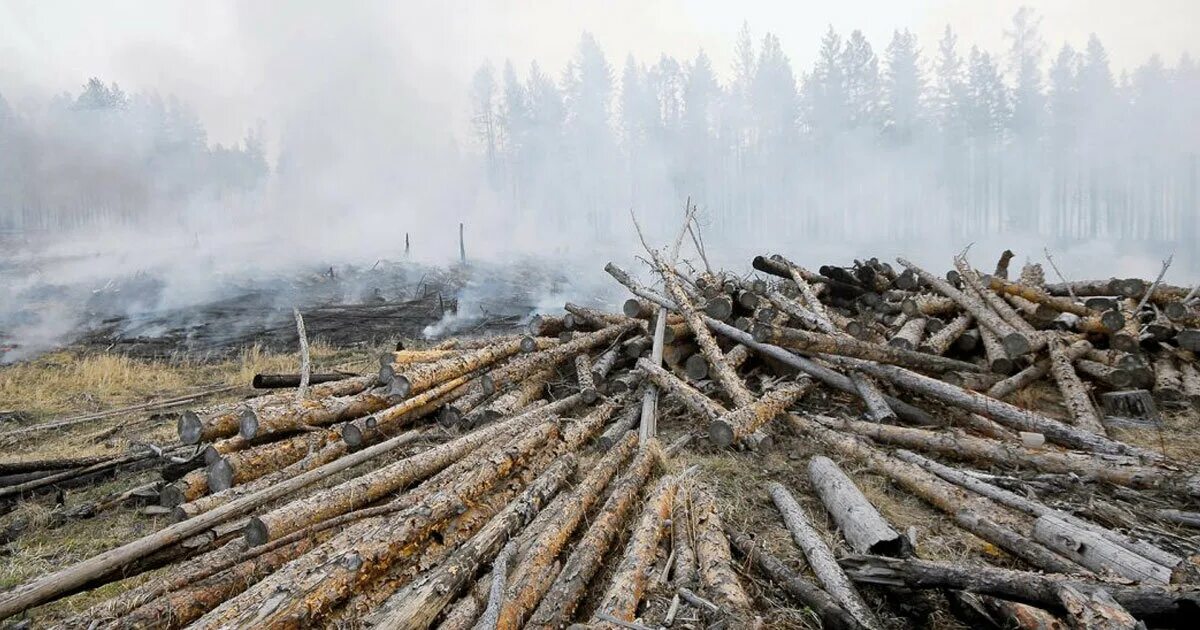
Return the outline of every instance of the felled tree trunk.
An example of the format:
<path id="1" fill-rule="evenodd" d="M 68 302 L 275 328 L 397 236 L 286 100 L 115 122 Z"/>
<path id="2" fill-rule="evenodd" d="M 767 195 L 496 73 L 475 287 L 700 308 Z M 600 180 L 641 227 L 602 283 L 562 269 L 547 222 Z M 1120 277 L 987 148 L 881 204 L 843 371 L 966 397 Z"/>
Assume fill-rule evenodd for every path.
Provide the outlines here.
<path id="1" fill-rule="evenodd" d="M 433 388 L 366 417 L 353 420 L 343 424 L 340 431 L 342 440 L 353 449 L 394 435 L 416 421 L 432 413 L 443 406 L 462 397 L 479 384 L 477 379 L 472 380 L 469 374 L 444 382 Z"/>
<path id="2" fill-rule="evenodd" d="M 1037 518 L 1034 525 L 1034 538 L 1047 547 L 1098 573 L 1110 572 L 1137 582 L 1151 584 L 1169 584 L 1173 573 L 1169 569 L 1105 539 L 1099 535 L 1073 526 L 1052 514 L 1045 514 Z"/>
<path id="3" fill-rule="evenodd" d="M 692 521 L 696 527 L 695 550 L 699 576 L 706 592 L 723 611 L 736 617 L 744 616 L 751 610 L 751 600 L 742 587 L 733 568 L 729 545 L 714 499 L 708 491 L 698 486 L 690 492 Z"/>
<path id="4" fill-rule="evenodd" d="M 514 355 L 522 351 L 521 340 L 512 340 L 498 343 L 490 346 L 451 356 L 436 362 L 404 366 L 393 374 L 389 382 L 391 395 L 402 398 L 421 393 L 442 382 L 456 378 L 481 369 Z M 381 373 L 380 380 L 385 380 L 386 374 Z"/>
<path id="5" fill-rule="evenodd" d="M 653 566 L 659 541 L 663 531 L 664 522 L 670 518 L 671 506 L 677 487 L 677 480 L 671 476 L 661 480 L 644 506 L 642 514 L 631 535 L 624 554 L 614 573 L 609 586 L 597 607 L 597 612 L 603 612 L 625 621 L 633 621 L 636 615 L 637 608 L 646 587 L 648 569 Z M 606 622 L 592 621 L 597 628 L 616 627 Z"/>
<path id="6" fill-rule="evenodd" d="M 722 405 L 700 392 L 671 373 L 643 358 L 638 360 L 637 367 L 645 373 L 647 377 L 665 393 L 674 397 L 694 412 L 711 421 L 715 420 L 728 412 Z"/>
<path id="7" fill-rule="evenodd" d="M 955 302 L 963 309 L 971 313 L 979 323 L 995 333 L 1001 340 L 1009 356 L 1016 357 L 1028 353 L 1032 347 L 1028 338 L 1014 329 L 981 301 L 955 288 L 945 281 L 923 270 L 903 258 L 897 258 L 898 262 L 915 273 L 924 281 Z"/>
<path id="8" fill-rule="evenodd" d="M 607 452 L 569 496 L 561 510 L 542 526 L 541 533 L 530 544 L 530 552 L 513 573 L 496 620 L 496 630 L 516 630 L 541 600 L 550 584 L 554 561 L 590 510 L 600 499 L 604 489 L 622 464 L 636 449 L 638 440 L 635 433 L 629 431 L 623 439 Z"/>
<path id="9" fill-rule="evenodd" d="M 349 397 L 306 398 L 279 405 L 244 410 L 239 420 L 241 437 L 248 440 L 298 431 L 307 427 L 320 427 L 364 416 L 401 402 L 402 398 L 389 396 L 386 390 L 381 388 L 363 392 Z"/>
<path id="10" fill-rule="evenodd" d="M 1196 607 L 1200 605 L 1200 591 L 1193 587 L 1134 586 L 1077 579 L 1072 577 L 998 568 L 982 564 L 956 564 L 911 558 L 900 559 L 877 556 L 857 556 L 843 559 L 840 563 L 856 582 L 886 585 L 903 585 L 913 588 L 948 588 L 1005 598 L 1057 611 L 1064 611 L 1059 593 L 1061 585 L 1066 584 L 1083 593 L 1104 589 L 1131 614 L 1148 620 L 1152 626 L 1168 627 L 1190 621 Z"/>
<path id="11" fill-rule="evenodd" d="M 675 556 L 672 578 L 675 585 L 680 586 L 690 585 L 695 579 L 697 574 L 697 560 L 695 542 L 695 527 L 691 505 L 691 494 L 690 489 L 680 488 L 672 508 L 672 546 Z"/>
<path id="12" fill-rule="evenodd" d="M 864 342 L 848 337 L 836 337 L 795 329 L 756 325 L 753 334 L 755 341 L 772 344 L 809 353 L 820 353 L 857 358 L 936 372 L 954 371 L 975 372 L 980 371 L 980 367 L 970 363 L 898 348 Z"/>
<path id="13" fill-rule="evenodd" d="M 1050 347 L 1050 371 L 1060 391 L 1072 422 L 1075 426 L 1100 435 L 1106 435 L 1106 431 L 1095 408 L 1092 403 L 1086 387 L 1078 376 L 1072 364 L 1072 358 L 1067 354 L 1065 345 L 1056 341 Z"/>
<path id="14" fill-rule="evenodd" d="M 1164 352 L 1154 359 L 1154 395 L 1163 401 L 1174 402 L 1183 399 L 1183 386 L 1181 374 L 1172 356 Z"/>
<path id="15" fill-rule="evenodd" d="M 824 626 L 833 630 L 856 630 L 867 627 L 861 624 L 849 613 L 829 594 L 795 573 L 782 562 L 764 550 L 755 541 L 744 534 L 732 529 L 726 523 L 725 528 L 731 545 L 743 556 L 790 596 L 813 610 L 821 619 Z"/>
<path id="16" fill-rule="evenodd" d="M 921 343 L 924 338 L 927 320 L 921 317 L 909 317 L 892 338 L 887 343 L 894 347 L 906 350 L 915 350 Z"/>
<path id="17" fill-rule="evenodd" d="M 567 624 L 573 617 L 576 609 L 586 593 L 587 586 L 599 570 L 605 556 L 615 540 L 661 452 L 656 442 L 640 451 L 621 478 L 616 482 L 610 495 L 583 537 L 575 545 L 572 552 L 542 601 L 531 616 L 526 628 L 557 629 Z"/>
<path id="18" fill-rule="evenodd" d="M 819 581 L 830 595 L 843 608 L 863 627 L 876 629 L 882 626 L 851 582 L 842 571 L 830 550 L 810 523 L 802 508 L 795 500 L 787 489 L 780 484 L 773 482 L 768 485 L 768 492 L 780 512 L 786 525 L 797 545 L 801 547 L 810 566 Z"/>
<path id="19" fill-rule="evenodd" d="M 839 467 L 827 457 L 815 456 L 809 460 L 808 471 L 809 479 L 818 495 L 852 549 L 859 553 L 867 553 L 887 555 L 904 555 L 910 552 L 908 539 L 894 530 Z"/>
<path id="20" fill-rule="evenodd" d="M 941 329 L 923 340 L 918 349 L 921 351 L 936 355 L 942 355 L 960 338 L 974 320 L 970 313 L 964 313 L 957 316 Z"/>
<path id="21" fill-rule="evenodd" d="M 717 446 L 726 447 L 738 443 L 757 431 L 776 416 L 802 397 L 813 388 L 813 383 L 811 379 L 804 378 L 797 382 L 786 384 L 767 393 L 750 404 L 722 415 L 710 423 L 708 429 L 709 437 Z"/>
<path id="22" fill-rule="evenodd" d="M 300 435 L 230 454 L 208 468 L 207 475 L 209 490 L 213 492 L 221 491 L 258 478 L 292 464 L 320 450 L 337 439 L 337 434 L 330 431 L 321 431 Z"/>
<path id="23" fill-rule="evenodd" d="M 985 351 L 985 356 L 990 370 L 995 373 L 1007 375 L 1012 374 L 1015 368 L 1015 363 L 1009 358 L 998 337 L 990 330 L 985 327 L 980 327 L 979 332 Z"/>
<path id="24" fill-rule="evenodd" d="M 1040 359 L 1008 378 L 1001 381 L 990 387 L 986 392 L 988 396 L 997 399 L 1004 398 L 1045 377 L 1050 371 L 1051 364 L 1049 358 Z M 1084 340 L 1077 340 L 1065 349 L 1063 353 L 1069 359 L 1077 359 L 1091 350 L 1091 344 Z"/>
<path id="25" fill-rule="evenodd" d="M 519 497 L 498 514 L 477 534 L 459 548 L 442 564 L 417 582 L 413 582 L 390 598 L 374 613 L 365 619 L 368 623 L 387 628 L 427 628 L 456 596 L 482 563 L 494 557 L 507 540 L 523 526 L 527 524 L 566 481 L 576 462 L 573 454 L 568 453 L 562 456 Z"/>
<path id="26" fill-rule="evenodd" d="M 868 377 L 857 371 L 851 371 L 850 377 L 860 398 L 863 402 L 865 407 L 865 417 L 873 422 L 892 424 L 896 421 L 896 415 L 888 405 L 886 400 L 876 384 Z"/>
<path id="27" fill-rule="evenodd" d="M 597 440 L 598 449 L 605 451 L 622 439 L 627 432 L 637 427 L 641 411 L 642 392 L 638 391 L 630 400 L 633 401 L 627 405 L 624 411 L 604 432 Z"/>

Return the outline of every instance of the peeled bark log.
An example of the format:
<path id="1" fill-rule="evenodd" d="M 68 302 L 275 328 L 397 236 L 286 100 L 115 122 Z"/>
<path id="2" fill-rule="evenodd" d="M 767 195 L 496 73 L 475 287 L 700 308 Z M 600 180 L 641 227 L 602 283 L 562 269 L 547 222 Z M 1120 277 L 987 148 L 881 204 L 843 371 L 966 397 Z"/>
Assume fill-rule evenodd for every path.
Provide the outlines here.
<path id="1" fill-rule="evenodd" d="M 1045 340 L 1039 338 L 1033 326 L 1028 322 L 997 294 L 992 292 L 974 269 L 969 268 L 964 257 L 955 257 L 955 264 L 961 275 L 966 289 L 986 305 L 990 307 L 1001 319 L 1019 333 L 1026 336 L 1031 344 L 1031 351 L 1039 350 L 1045 346 Z"/>
<path id="2" fill-rule="evenodd" d="M 530 618 L 525 628 L 558 629 L 571 620 L 577 607 L 584 597 L 588 585 L 599 569 L 604 557 L 615 540 L 651 471 L 661 454 L 655 440 L 649 447 L 640 451 L 621 478 L 615 483 L 609 497 L 582 538 L 575 545 L 572 552 L 544 598 Z"/>
<path id="3" fill-rule="evenodd" d="M 638 320 L 629 320 L 620 324 L 615 324 L 594 332 L 579 335 L 567 342 L 513 360 L 499 368 L 492 370 L 489 376 L 498 388 L 525 378 L 542 370 L 574 357 L 580 353 L 589 351 L 593 348 L 609 344 L 628 332 L 637 328 L 639 324 Z"/>
<path id="4" fill-rule="evenodd" d="M 1126 370 L 1112 367 L 1101 363 L 1084 359 L 1078 359 L 1074 364 L 1077 372 L 1086 376 L 1110 389 L 1126 389 L 1134 385 L 1134 377 L 1132 373 Z"/>
<path id="5" fill-rule="evenodd" d="M 1083 305 L 1068 298 L 1054 296 L 1039 288 L 1006 281 L 1006 280 L 996 276 L 989 276 L 984 278 L 985 283 L 991 290 L 1001 293 L 1016 296 L 1033 303 L 1046 305 L 1057 311 L 1071 313 L 1082 317 L 1095 314 L 1092 310 Z"/>
<path id="6" fill-rule="evenodd" d="M 1101 435 L 1107 434 L 1092 403 L 1086 387 L 1078 376 L 1072 364 L 1072 358 L 1067 354 L 1065 345 L 1060 342 L 1056 342 L 1050 345 L 1050 372 L 1061 393 L 1072 424 L 1082 429 Z"/>
<path id="7" fill-rule="evenodd" d="M 901 304 L 902 312 L 910 316 L 947 316 L 956 315 L 960 310 L 959 306 L 952 298 L 923 293 L 904 299 Z"/>
<path id="8" fill-rule="evenodd" d="M 197 621 L 197 628 L 252 624 L 267 627 L 318 623 L 335 607 L 357 590 L 366 587 L 404 557 L 438 525 L 468 505 L 527 458 L 558 436 L 557 422 L 545 422 L 502 448 L 490 451 L 483 461 L 462 472 L 453 482 L 418 502 L 409 510 L 367 529 L 372 535 L 364 536 L 364 531 L 351 526 L 312 553 L 332 560 L 313 567 L 294 562 Z M 280 587 L 285 585 L 287 595 L 281 596 Z"/>
<path id="9" fill-rule="evenodd" d="M 786 384 L 767 393 L 750 404 L 722 415 L 710 423 L 708 427 L 709 438 L 718 446 L 727 447 L 737 443 L 751 435 L 810 391 L 814 385 L 811 379 L 804 378 L 800 381 Z"/>
<path id="10" fill-rule="evenodd" d="M 244 402 L 222 405 L 201 417 L 197 412 L 189 410 L 182 413 L 177 424 L 180 441 L 184 444 L 195 444 L 235 435 L 239 429 L 239 418 L 243 408 L 256 409 L 269 405 L 282 403 L 294 400 L 295 396 L 294 392 L 279 392 L 258 397 Z M 359 393 L 376 384 L 378 378 L 374 375 L 366 375 L 322 384 L 312 387 L 309 392 L 309 398 L 321 398 L 333 396 L 346 396 Z"/>
<path id="11" fill-rule="evenodd" d="M 1059 596 L 1074 627 L 1092 630 L 1134 630 L 1145 627 L 1116 602 L 1107 591 L 1100 589 L 1085 594 L 1065 583 L 1059 587 Z"/>
<path id="12" fill-rule="evenodd" d="M 542 526 L 541 533 L 530 544 L 530 552 L 512 574 L 496 623 L 497 630 L 516 630 L 541 600 L 550 584 L 546 574 L 552 570 L 554 560 L 565 547 L 576 529 L 590 510 L 600 499 L 604 489 L 628 457 L 635 451 L 638 441 L 635 433 L 629 432 L 596 464 L 569 496 L 561 510 Z"/>
<path id="13" fill-rule="evenodd" d="M 808 471 L 809 479 L 818 495 L 852 549 L 859 553 L 868 553 L 884 555 L 904 555 L 910 552 L 908 539 L 894 530 L 838 466 L 827 457 L 815 456 L 809 460 Z"/>
<path id="14" fill-rule="evenodd" d="M 751 610 L 751 600 L 740 584 L 733 568 L 729 545 L 714 499 L 708 491 L 695 486 L 690 494 L 692 523 L 696 526 L 695 550 L 698 572 L 707 595 L 728 614 L 743 616 Z"/>
<path id="15" fill-rule="evenodd" d="M 636 615 L 637 608 L 646 587 L 648 569 L 653 566 L 659 541 L 663 531 L 664 522 L 670 518 L 672 502 L 678 485 L 674 476 L 662 479 L 644 506 L 642 514 L 631 535 L 624 554 L 614 573 L 609 586 L 597 607 L 597 612 L 606 613 L 624 621 L 633 621 Z M 595 625 L 600 628 L 612 627 L 605 623 Z"/>
<path id="16" fill-rule="evenodd" d="M 1149 620 L 1153 626 L 1171 626 L 1183 622 L 1190 622 L 1200 601 L 1200 590 L 1195 587 L 1132 586 L 992 567 L 984 564 L 955 564 L 910 558 L 899 559 L 876 556 L 858 556 L 843 559 L 841 563 L 850 577 L 861 583 L 918 588 L 948 588 L 1005 598 L 1061 612 L 1063 608 L 1059 593 L 1061 585 L 1066 584 L 1084 593 L 1104 589 L 1131 614 Z"/>
<path id="17" fill-rule="evenodd" d="M 821 618 L 823 625 L 831 630 L 857 630 L 865 628 L 825 591 L 817 587 L 791 570 L 781 561 L 762 549 L 749 537 L 725 524 L 726 533 L 733 548 L 795 600 L 808 607 Z"/>
<path id="18" fill-rule="evenodd" d="M 810 523 L 803 509 L 795 500 L 785 487 L 773 482 L 768 485 L 768 490 L 796 544 L 802 549 L 811 569 L 830 596 L 862 626 L 868 628 L 881 628 L 882 626 L 838 564 L 833 554 Z"/>
<path id="19" fill-rule="evenodd" d="M 1060 452 L 1042 449 L 1027 449 L 1016 445 L 959 434 L 828 418 L 822 418 L 821 423 L 865 436 L 879 442 L 936 453 L 964 461 L 984 461 L 993 464 L 1019 468 L 1029 468 L 1051 474 L 1071 474 L 1128 487 L 1177 491 L 1182 490 L 1189 481 L 1185 476 L 1160 468 L 1136 465 L 1136 458 L 1100 456 L 1078 452 Z"/>
<path id="20" fill-rule="evenodd" d="M 1150 462 L 1162 461 L 1163 456 L 1153 451 L 1107 438 L 1060 422 L 983 395 L 956 387 L 900 368 L 855 361 L 852 365 L 873 376 L 885 379 L 900 387 L 935 398 L 992 419 L 1008 427 L 1023 431 L 1042 433 L 1049 439 L 1065 446 L 1087 450 L 1097 453 L 1138 456 Z"/>
<path id="21" fill-rule="evenodd" d="M 968 313 L 964 313 L 955 317 L 951 322 L 935 333 L 926 338 L 919 346 L 920 351 L 938 355 L 944 354 L 963 334 L 973 321 L 973 317 Z"/>
<path id="22" fill-rule="evenodd" d="M 1035 521 L 1033 538 L 1049 548 L 1100 574 L 1111 573 L 1137 582 L 1153 584 L 1170 584 L 1172 574 L 1171 570 L 1105 539 L 1098 534 L 1075 527 L 1051 514 L 1044 514 Z"/>
<path id="23" fill-rule="evenodd" d="M 852 371 L 849 376 L 854 385 L 857 392 L 865 407 L 865 417 L 874 422 L 890 424 L 896 422 L 897 416 L 888 405 L 886 400 L 876 384 L 868 377 L 856 371 Z"/>
<path id="24" fill-rule="evenodd" d="M 936 372 L 955 371 L 974 372 L 981 371 L 980 367 L 970 363 L 893 347 L 872 344 L 848 337 L 836 337 L 795 329 L 759 325 L 754 328 L 753 338 L 760 343 L 768 343 L 808 353 L 813 352 L 858 358 Z"/>
<path id="25" fill-rule="evenodd" d="M 576 463 L 574 454 L 569 453 L 562 456 L 515 500 L 496 516 L 478 533 L 457 550 L 441 565 L 418 581 L 414 582 L 395 594 L 374 613 L 365 619 L 367 623 L 388 628 L 426 628 L 457 595 L 482 563 L 490 561 L 519 529 L 530 522 L 540 509 L 566 481 Z"/>
<path id="26" fill-rule="evenodd" d="M 390 374 L 394 374 L 396 370 L 410 364 L 435 362 L 455 355 L 461 352 L 460 350 L 440 349 L 429 349 L 425 350 L 401 350 L 383 354 L 380 358 L 380 368 L 386 370 L 391 366 Z"/>

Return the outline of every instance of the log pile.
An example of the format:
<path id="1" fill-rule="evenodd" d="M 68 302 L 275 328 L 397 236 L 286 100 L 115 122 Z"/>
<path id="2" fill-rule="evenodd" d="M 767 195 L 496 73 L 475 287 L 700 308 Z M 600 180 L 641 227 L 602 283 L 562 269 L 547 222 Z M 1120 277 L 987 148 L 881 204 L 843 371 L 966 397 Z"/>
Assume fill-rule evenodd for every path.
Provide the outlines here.
<path id="1" fill-rule="evenodd" d="M 1180 416 L 1195 422 L 1200 398 L 1200 308 L 1178 287 L 1119 280 L 1047 285 L 1035 265 L 1008 279 L 1011 251 L 987 274 L 960 255 L 944 276 L 900 258 L 895 266 L 874 259 L 811 271 L 779 255 L 755 257 L 758 278 L 679 266 L 680 244 L 692 227 L 691 213 L 672 248 L 646 251 L 654 283 L 644 283 L 612 263 L 605 269 L 631 296 L 611 311 L 567 303 L 564 315 L 539 313 L 521 333 L 385 353 L 378 373 L 315 383 L 303 397 L 289 389 L 180 416 L 179 439 L 203 455 L 161 488 L 160 501 L 175 521 L 159 531 L 0 594 L 0 619 L 115 581 L 125 586 L 59 626 L 65 628 L 198 627 L 564 628 L 576 623 L 596 628 L 669 628 L 684 617 L 710 625 L 762 624 L 772 602 L 788 601 L 832 628 L 885 628 L 902 614 L 880 605 L 889 590 L 937 589 L 946 593 L 969 626 L 968 609 L 1023 627 L 1053 622 L 1075 627 L 1181 624 L 1200 604 L 1194 543 L 1154 525 L 1199 523 L 1200 476 L 1194 464 L 1136 437 Z M 935 561 L 862 490 L 862 474 L 882 477 L 990 546 L 1003 563 Z M 761 481 L 752 492 L 804 571 L 738 525 L 746 521 L 707 458 L 733 458 L 750 466 L 784 444 L 806 444 L 790 478 Z M 1095 497 L 1116 497 L 1140 510 L 1124 522 L 1087 508 Z"/>

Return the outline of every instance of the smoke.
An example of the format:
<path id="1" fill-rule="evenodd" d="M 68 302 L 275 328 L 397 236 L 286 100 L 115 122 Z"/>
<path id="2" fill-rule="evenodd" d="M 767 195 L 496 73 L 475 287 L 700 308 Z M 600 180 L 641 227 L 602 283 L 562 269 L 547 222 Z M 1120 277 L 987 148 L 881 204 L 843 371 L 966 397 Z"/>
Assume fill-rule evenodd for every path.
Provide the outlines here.
<path id="1" fill-rule="evenodd" d="M 691 145 L 688 83 L 700 46 L 707 50 L 722 94 L 735 82 L 737 16 L 707 15 L 722 22 L 721 29 L 675 29 L 675 16 L 706 12 L 671 2 L 643 11 L 640 3 L 588 4 L 581 9 L 504 4 L 361 2 L 332 10 L 327 3 L 215 3 L 195 17 L 213 36 L 196 35 L 149 8 L 129 45 L 83 70 L 69 64 L 41 65 L 19 48 L 0 74 L 0 221 L 8 233 L 0 236 L 0 343 L 21 346 L 0 360 L 13 360 L 56 346 L 97 320 L 179 311 L 333 265 L 371 266 L 380 259 L 403 259 L 422 265 L 450 264 L 458 258 L 458 225 L 464 223 L 467 258 L 480 265 L 458 296 L 459 312 L 426 332 L 468 330 L 485 319 L 556 307 L 566 300 L 615 302 L 621 295 L 601 271 L 609 258 L 646 278 L 629 212 L 637 215 L 652 246 L 674 237 L 688 196 L 700 206 L 701 229 L 712 264 L 746 271 L 751 256 L 778 251 L 811 267 L 865 257 L 905 255 L 936 269 L 973 240 L 975 263 L 984 268 L 1006 247 L 1037 261 L 1047 243 L 1070 276 L 1154 275 L 1163 248 L 1178 248 L 1170 282 L 1195 281 L 1197 262 L 1191 239 L 1140 245 L 1095 232 L 1064 240 L 1026 225 L 1016 230 L 993 217 L 967 231 L 955 227 L 961 200 L 948 201 L 943 155 L 928 143 L 898 148 L 853 131 L 837 134 L 838 151 L 822 158 L 810 146 L 772 135 L 775 117 L 795 119 L 812 104 L 801 91 L 815 63 L 819 28 L 781 42 L 797 93 L 776 95 L 765 80 L 752 85 L 761 108 L 743 111 L 748 137 L 730 138 L 734 122 L 727 97 L 716 93 L 703 120 L 712 133 Z M 80 85 L 93 73 L 122 85 L 132 104 L 120 118 L 100 118 L 72 109 Z M 580 28 L 592 28 L 610 74 L 607 110 L 584 108 L 599 66 L 580 49 Z M 523 129 L 505 126 L 507 56 L 514 60 L 513 74 L 533 106 Z M 622 78 L 626 52 L 632 52 L 648 87 L 642 111 L 625 110 Z M 1147 153 L 1178 142 L 1195 155 L 1195 124 L 1173 138 L 1140 134 L 1138 150 Z M 495 84 L 484 109 L 473 98 L 473 72 L 490 56 Z M 184 150 L 164 148 L 163 121 L 200 133 Z M 652 114 L 663 124 L 645 125 L 632 143 L 625 115 Z M 270 172 L 256 178 L 246 162 L 260 148 Z M 60 38 L 80 35 L 66 6 Z M 863 25 L 882 38 L 905 23 Z M 1107 155 L 1114 147 L 1086 145 L 1081 154 Z M 762 56 L 764 32 L 754 33 L 753 57 Z M 936 51 L 934 38 L 919 42 L 926 60 Z M 1008 182 L 1021 164 L 1009 162 L 1003 172 Z M 659 55 L 675 54 L 676 74 Z M 539 59 L 540 85 L 529 65 Z M 887 42 L 874 40 L 879 58 Z M 37 156 L 15 164 L 12 155 Z"/>

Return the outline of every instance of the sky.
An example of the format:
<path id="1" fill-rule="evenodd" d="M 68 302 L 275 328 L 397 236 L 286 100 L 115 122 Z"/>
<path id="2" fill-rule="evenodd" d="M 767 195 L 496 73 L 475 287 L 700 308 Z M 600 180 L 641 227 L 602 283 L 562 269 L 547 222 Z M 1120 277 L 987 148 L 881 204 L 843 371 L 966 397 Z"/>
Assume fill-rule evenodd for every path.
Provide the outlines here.
<path id="1" fill-rule="evenodd" d="M 747 21 L 756 40 L 768 31 L 777 34 L 798 72 L 811 66 L 822 34 L 831 26 L 844 34 L 857 28 L 882 52 L 894 29 L 912 29 L 926 51 L 932 50 L 947 23 L 959 33 L 961 45 L 1002 51 L 1004 30 L 1018 7 L 1026 4 L 1038 12 L 1049 56 L 1065 41 L 1080 49 L 1093 31 L 1105 42 L 1117 73 L 1159 53 L 1170 65 L 1200 40 L 1200 2 L 1193 0 L 843 0 L 838 2 L 678 0 L 582 0 L 559 2 L 529 0 L 365 2 L 236 2 L 232 0 L 181 1 L 0 0 L 0 91 L 10 102 L 78 89 L 90 75 L 117 82 L 130 91 L 144 90 L 177 95 L 195 108 L 216 142 L 235 142 L 260 119 L 277 125 L 281 113 L 313 92 L 325 89 L 373 89 L 373 72 L 395 73 L 385 89 L 406 91 L 415 124 L 463 126 L 467 81 L 483 60 L 499 65 L 508 57 L 523 71 L 534 58 L 556 77 L 573 52 L 582 30 L 594 32 L 616 69 L 628 53 L 648 62 L 662 53 L 688 59 L 703 47 L 719 71 L 727 70 L 738 29 Z"/>

